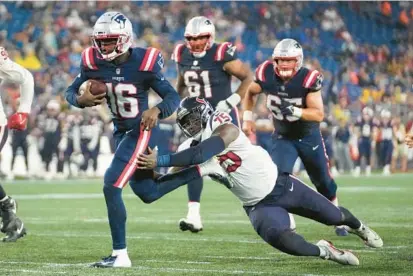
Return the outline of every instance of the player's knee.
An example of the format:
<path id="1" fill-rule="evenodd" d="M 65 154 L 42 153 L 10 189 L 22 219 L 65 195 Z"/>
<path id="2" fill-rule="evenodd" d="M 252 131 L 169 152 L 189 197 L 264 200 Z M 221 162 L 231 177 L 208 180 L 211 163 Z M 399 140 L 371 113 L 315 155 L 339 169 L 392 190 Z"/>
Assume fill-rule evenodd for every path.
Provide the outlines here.
<path id="1" fill-rule="evenodd" d="M 301 237 L 294 233 L 294 231 L 290 229 L 278 229 L 272 228 L 267 231 L 268 243 L 277 249 L 285 253 L 292 255 L 299 256 L 303 255 L 300 248 L 301 244 Z"/>

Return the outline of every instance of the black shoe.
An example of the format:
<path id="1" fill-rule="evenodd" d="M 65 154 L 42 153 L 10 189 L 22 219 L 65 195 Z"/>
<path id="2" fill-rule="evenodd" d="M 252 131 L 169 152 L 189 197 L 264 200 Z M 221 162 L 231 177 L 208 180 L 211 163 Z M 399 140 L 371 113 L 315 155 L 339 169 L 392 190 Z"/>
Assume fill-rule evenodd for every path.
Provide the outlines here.
<path id="1" fill-rule="evenodd" d="M 4 201 L 0 203 L 0 212 L 2 220 L 2 223 L 1 232 L 6 233 L 11 232 L 19 228 L 18 222 L 16 221 L 17 217 L 16 214 L 17 208 L 17 204 L 15 200 L 10 197 Z"/>
<path id="2" fill-rule="evenodd" d="M 20 219 L 16 217 L 16 218 L 14 221 L 16 228 L 11 231 L 6 232 L 6 237 L 5 237 L 1 240 L 4 242 L 16 242 L 17 240 L 18 239 L 24 237 L 27 233 L 26 228 L 25 230 L 24 224 Z"/>

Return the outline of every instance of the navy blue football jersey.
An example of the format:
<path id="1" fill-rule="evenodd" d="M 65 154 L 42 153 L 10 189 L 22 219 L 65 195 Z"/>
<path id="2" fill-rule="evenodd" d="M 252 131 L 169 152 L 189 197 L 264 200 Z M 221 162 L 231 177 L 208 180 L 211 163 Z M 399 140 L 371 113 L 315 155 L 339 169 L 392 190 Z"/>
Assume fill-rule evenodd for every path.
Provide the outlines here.
<path id="1" fill-rule="evenodd" d="M 379 126 L 380 123 L 373 119 L 367 120 L 362 119 L 364 118 L 359 117 L 356 122 L 355 126 L 359 128 L 360 133 L 361 137 L 370 139 L 373 133 L 373 129 Z"/>
<path id="2" fill-rule="evenodd" d="M 231 75 L 224 71 L 223 66 L 227 62 L 237 59 L 236 45 L 234 46 L 228 42 L 220 44 L 214 44 L 211 48 L 207 50 L 205 56 L 201 58 L 198 58 L 192 55 L 188 48 L 183 44 L 179 44 L 175 47 L 172 58 L 178 65 L 178 74 L 183 76 L 190 97 L 201 96 L 207 99 L 211 104 L 215 108 L 219 101 L 224 100 L 232 95 L 231 84 Z"/>
<path id="3" fill-rule="evenodd" d="M 319 123 L 315 122 L 305 121 L 293 116 L 283 116 L 280 110 L 281 98 L 293 104 L 295 107 L 306 108 L 306 96 L 310 93 L 315 92 L 320 90 L 322 86 L 323 76 L 316 70 L 310 70 L 303 67 L 286 83 L 274 72 L 274 68 L 271 61 L 265 61 L 256 69 L 255 78 L 255 82 L 259 84 L 264 92 L 267 96 L 267 108 L 271 110 L 275 119 L 274 124 L 276 133 L 287 137 L 293 139 L 301 138 L 310 133 L 312 129 L 319 128 Z"/>
<path id="4" fill-rule="evenodd" d="M 124 62 L 120 64 L 116 64 L 103 60 L 95 48 L 89 47 L 83 51 L 81 63 L 80 73 L 70 87 L 66 90 L 66 98 L 71 104 L 76 106 L 77 103 L 73 94 L 76 94 L 81 84 L 88 79 L 94 79 L 105 83 L 107 87 L 107 94 L 106 99 L 112 114 L 112 118 L 115 128 L 124 131 L 139 127 L 142 113 L 148 109 L 148 92 L 151 87 L 162 98 L 167 97 L 169 92 L 176 94 L 176 100 L 172 99 L 175 106 L 163 114 L 161 109 L 161 118 L 170 116 L 175 110 L 179 103 L 179 98 L 175 90 L 163 76 L 161 72 L 164 65 L 164 59 L 160 51 L 155 48 L 131 48 L 129 58 Z"/>

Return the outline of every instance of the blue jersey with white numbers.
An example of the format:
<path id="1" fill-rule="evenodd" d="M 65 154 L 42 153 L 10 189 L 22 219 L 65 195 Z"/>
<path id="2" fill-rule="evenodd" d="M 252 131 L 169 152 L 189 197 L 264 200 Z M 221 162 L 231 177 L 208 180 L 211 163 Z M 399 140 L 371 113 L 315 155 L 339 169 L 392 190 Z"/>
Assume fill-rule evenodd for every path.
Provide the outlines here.
<path id="1" fill-rule="evenodd" d="M 274 119 L 275 132 L 288 138 L 293 139 L 301 138 L 305 136 L 315 129 L 319 128 L 319 122 L 304 121 L 294 116 L 286 116 L 282 115 L 280 110 L 281 98 L 293 104 L 295 107 L 306 108 L 306 96 L 310 93 L 316 92 L 321 89 L 323 79 L 321 74 L 316 70 L 312 70 L 302 67 L 288 82 L 284 82 L 274 71 L 273 63 L 269 61 L 265 61 L 256 69 L 255 78 L 255 82 L 260 85 L 263 91 L 267 96 L 267 108 L 272 111 L 275 121 Z"/>
<path id="2" fill-rule="evenodd" d="M 179 73 L 183 78 L 190 97 L 201 96 L 207 99 L 211 104 L 215 108 L 219 101 L 227 99 L 228 97 L 232 95 L 231 84 L 231 75 L 224 70 L 223 67 L 226 62 L 232 61 L 237 59 L 236 46 L 234 46 L 228 42 L 220 44 L 214 44 L 211 48 L 207 50 L 205 56 L 198 58 L 194 56 L 184 44 L 178 44 L 175 48 L 172 58 L 177 64 Z"/>
<path id="3" fill-rule="evenodd" d="M 161 110 L 160 118 L 165 118 L 171 115 L 175 111 L 179 104 L 179 97 L 176 91 L 162 75 L 161 70 L 164 65 L 164 60 L 160 51 L 155 48 L 131 48 L 129 57 L 125 62 L 118 64 L 103 60 L 95 48 L 89 47 L 83 51 L 81 64 L 80 73 L 74 81 L 68 88 L 66 92 L 66 98 L 70 104 L 79 107 L 76 98 L 80 85 L 85 81 L 89 79 L 94 79 L 105 83 L 107 87 L 107 94 L 106 99 L 112 114 L 115 130 L 125 131 L 138 128 L 141 120 L 142 113 L 148 109 L 148 92 L 151 87 L 163 100 L 157 107 Z"/>
<path id="4" fill-rule="evenodd" d="M 355 126 L 359 128 L 359 130 L 361 138 L 366 139 L 371 139 L 373 132 L 374 128 L 377 128 L 379 124 L 376 120 L 372 119 L 366 120 L 363 118 L 359 117 L 356 122 Z"/>

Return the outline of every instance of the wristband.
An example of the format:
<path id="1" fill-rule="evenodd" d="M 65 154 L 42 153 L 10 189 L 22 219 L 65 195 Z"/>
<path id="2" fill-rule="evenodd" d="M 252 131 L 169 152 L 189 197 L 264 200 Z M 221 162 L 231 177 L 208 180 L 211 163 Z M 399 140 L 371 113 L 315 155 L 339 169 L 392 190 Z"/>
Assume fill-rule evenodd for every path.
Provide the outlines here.
<path id="1" fill-rule="evenodd" d="M 253 121 L 253 115 L 252 111 L 248 110 L 245 110 L 243 113 L 243 121 Z"/>

